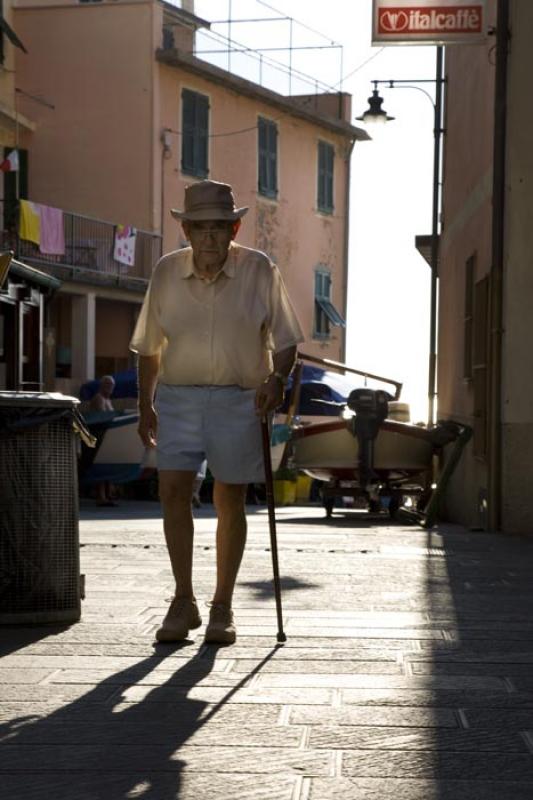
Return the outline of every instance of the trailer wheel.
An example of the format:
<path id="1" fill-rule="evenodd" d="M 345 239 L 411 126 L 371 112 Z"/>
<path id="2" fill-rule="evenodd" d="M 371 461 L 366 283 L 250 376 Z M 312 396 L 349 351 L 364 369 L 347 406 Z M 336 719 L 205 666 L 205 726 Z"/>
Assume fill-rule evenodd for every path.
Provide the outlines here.
<path id="1" fill-rule="evenodd" d="M 388 509 L 389 515 L 392 520 L 396 520 L 398 516 L 398 512 L 401 506 L 401 502 L 402 498 L 397 495 L 393 495 L 390 499 Z"/>
<path id="2" fill-rule="evenodd" d="M 416 509 L 421 512 L 424 511 L 433 493 L 433 489 L 427 489 L 422 491 L 420 495 L 416 501 Z"/>

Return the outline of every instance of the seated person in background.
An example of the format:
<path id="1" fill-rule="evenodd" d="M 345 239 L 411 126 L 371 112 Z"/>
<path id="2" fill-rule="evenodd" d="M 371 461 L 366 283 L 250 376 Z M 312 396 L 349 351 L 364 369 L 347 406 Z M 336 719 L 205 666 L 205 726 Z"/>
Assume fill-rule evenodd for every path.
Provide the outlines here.
<path id="1" fill-rule="evenodd" d="M 92 411 L 96 411 L 105 412 L 114 410 L 111 398 L 115 385 L 115 379 L 110 375 L 105 375 L 100 378 L 98 391 L 92 398 L 90 402 L 90 407 Z M 107 481 L 102 481 L 96 485 L 96 506 L 111 507 L 117 505 L 113 498 L 114 494 L 114 489 L 112 484 Z"/>
<path id="2" fill-rule="evenodd" d="M 92 398 L 90 402 L 91 411 L 113 411 L 114 409 L 111 400 L 111 396 L 114 390 L 115 384 L 114 378 L 110 375 L 105 375 L 100 378 L 98 391 Z"/>

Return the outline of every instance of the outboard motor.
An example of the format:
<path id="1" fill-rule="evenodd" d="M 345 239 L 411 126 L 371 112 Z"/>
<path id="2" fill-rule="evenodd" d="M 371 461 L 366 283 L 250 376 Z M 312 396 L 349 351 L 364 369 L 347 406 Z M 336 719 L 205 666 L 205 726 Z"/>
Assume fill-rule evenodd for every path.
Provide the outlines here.
<path id="1" fill-rule="evenodd" d="M 361 489 L 365 490 L 370 480 L 377 477 L 374 471 L 374 442 L 378 434 L 381 425 L 388 415 L 388 401 L 393 399 L 390 394 L 382 390 L 376 390 L 365 388 L 361 388 L 352 391 L 347 400 L 347 406 L 356 413 L 352 420 L 352 434 L 357 437 L 359 448 L 359 470 Z"/>

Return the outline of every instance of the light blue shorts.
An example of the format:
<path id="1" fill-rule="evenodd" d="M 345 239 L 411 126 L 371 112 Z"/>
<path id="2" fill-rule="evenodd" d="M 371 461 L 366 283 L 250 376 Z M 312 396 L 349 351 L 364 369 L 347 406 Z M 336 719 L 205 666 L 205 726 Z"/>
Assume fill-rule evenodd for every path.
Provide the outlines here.
<path id="1" fill-rule="evenodd" d="M 181 386 L 158 384 L 155 405 L 158 416 L 158 425 L 156 454 L 158 470 L 184 470 L 198 472 L 203 460 L 207 458 L 209 468 L 214 478 L 225 483 L 241 484 L 255 482 L 264 482 L 264 470 L 260 419 L 255 412 L 255 389 L 243 389 L 238 386 Z"/>

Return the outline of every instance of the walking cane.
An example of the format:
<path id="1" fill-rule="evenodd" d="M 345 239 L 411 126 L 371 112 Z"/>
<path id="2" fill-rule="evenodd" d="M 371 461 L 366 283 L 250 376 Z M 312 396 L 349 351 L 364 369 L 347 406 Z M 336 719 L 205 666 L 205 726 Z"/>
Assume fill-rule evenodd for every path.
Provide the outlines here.
<path id="1" fill-rule="evenodd" d="M 276 527 L 274 499 L 269 427 L 266 419 L 262 418 L 261 423 L 266 493 L 269 521 L 270 538 L 273 569 L 273 576 L 278 627 L 277 640 L 280 643 L 286 642 L 287 638 L 283 630 L 282 608 L 281 601 L 281 590 L 277 546 Z"/>

